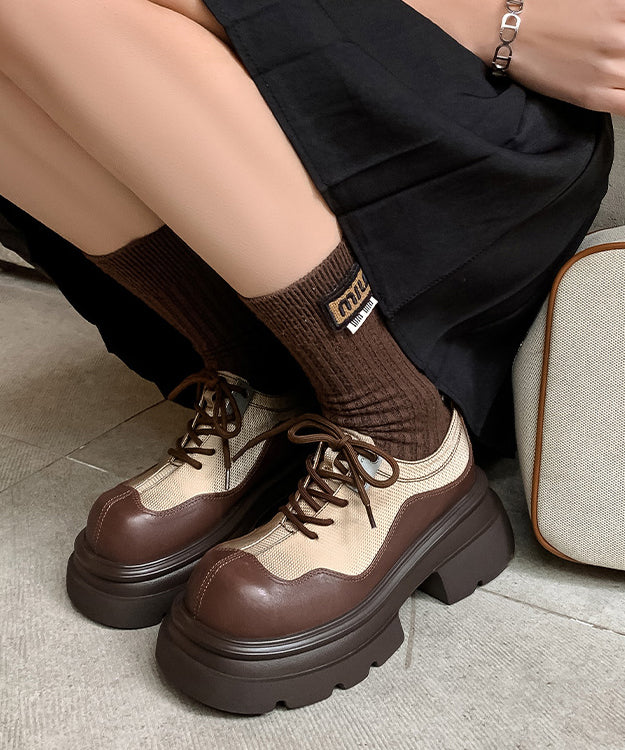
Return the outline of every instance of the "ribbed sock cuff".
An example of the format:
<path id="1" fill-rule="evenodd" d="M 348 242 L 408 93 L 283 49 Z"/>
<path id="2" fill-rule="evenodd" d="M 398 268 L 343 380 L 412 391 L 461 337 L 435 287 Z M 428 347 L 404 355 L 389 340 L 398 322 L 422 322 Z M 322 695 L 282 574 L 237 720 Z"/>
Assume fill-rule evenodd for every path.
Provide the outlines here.
<path id="1" fill-rule="evenodd" d="M 261 320 L 270 322 L 270 327 L 285 325 L 291 328 L 295 315 L 298 319 L 304 316 L 307 309 L 316 315 L 322 310 L 321 300 L 338 287 L 355 264 L 356 261 L 347 243 L 342 239 L 334 250 L 319 264 L 300 279 L 278 291 L 264 295 L 250 298 L 242 298 L 246 304 Z"/>
<path id="2" fill-rule="evenodd" d="M 380 446 L 399 458 L 414 460 L 427 456 L 439 447 L 449 425 L 450 415 L 434 385 L 409 361 L 386 327 L 371 295 L 371 289 L 348 245 L 343 239 L 325 260 L 296 282 L 276 292 L 243 300 L 281 340 L 299 362 L 313 385 L 325 416 L 343 426 L 371 436 Z"/>
<path id="3" fill-rule="evenodd" d="M 296 387 L 305 387 L 302 382 L 305 378 L 296 362 L 276 338 L 241 301 L 235 291 L 166 224 L 151 233 L 135 239 L 110 254 L 97 256 L 84 254 L 88 259 L 151 307 L 191 342 L 208 368 L 227 370 L 244 377 L 255 387 L 266 392 L 276 393 Z"/>

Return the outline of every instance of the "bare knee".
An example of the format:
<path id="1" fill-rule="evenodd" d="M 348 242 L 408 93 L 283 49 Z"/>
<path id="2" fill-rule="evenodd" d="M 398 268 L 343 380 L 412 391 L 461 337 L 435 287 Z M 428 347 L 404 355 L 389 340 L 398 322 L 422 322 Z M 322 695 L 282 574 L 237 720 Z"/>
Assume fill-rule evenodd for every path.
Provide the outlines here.
<path id="1" fill-rule="evenodd" d="M 202 0 L 148 0 L 153 3 L 177 12 L 188 17 L 208 30 L 227 44 L 230 45 L 230 41 L 223 27 L 209 10 Z"/>

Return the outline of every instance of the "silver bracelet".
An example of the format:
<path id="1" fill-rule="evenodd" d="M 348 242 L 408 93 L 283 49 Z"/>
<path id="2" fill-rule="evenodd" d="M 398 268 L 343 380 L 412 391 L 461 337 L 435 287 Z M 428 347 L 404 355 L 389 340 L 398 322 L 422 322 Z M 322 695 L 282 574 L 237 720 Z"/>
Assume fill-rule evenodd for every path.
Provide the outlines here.
<path id="1" fill-rule="evenodd" d="M 520 14 L 523 10 L 524 4 L 524 0 L 506 0 L 506 12 L 503 17 L 499 34 L 500 42 L 496 49 L 491 66 L 491 73 L 495 76 L 507 76 L 513 54 L 511 45 L 516 40 L 521 22 Z"/>

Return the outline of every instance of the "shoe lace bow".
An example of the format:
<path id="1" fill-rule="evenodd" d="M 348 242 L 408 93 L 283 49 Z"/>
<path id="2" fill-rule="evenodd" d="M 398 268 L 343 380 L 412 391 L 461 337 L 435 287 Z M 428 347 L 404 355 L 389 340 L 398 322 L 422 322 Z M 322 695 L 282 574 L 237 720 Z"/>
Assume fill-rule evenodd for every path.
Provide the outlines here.
<path id="1" fill-rule="evenodd" d="M 288 436 L 291 442 L 298 444 L 318 444 L 317 450 L 306 459 L 307 475 L 300 480 L 296 491 L 292 493 L 287 504 L 281 506 L 280 510 L 289 522 L 309 538 L 315 539 L 319 536 L 305 525 L 327 526 L 334 523 L 333 519 L 321 518 L 316 515 L 326 502 L 341 507 L 348 505 L 348 500 L 338 496 L 337 489 L 330 486 L 329 481 L 347 485 L 356 490 L 365 508 L 371 528 L 377 528 L 366 486 L 385 488 L 393 485 L 399 476 L 399 467 L 396 460 L 388 453 L 372 444 L 358 439 L 324 417 L 313 414 L 304 414 L 288 428 Z M 386 479 L 379 479 L 369 473 L 358 459 L 362 457 L 375 463 L 379 458 L 388 463 L 392 474 Z M 321 465 L 325 446 L 336 452 L 332 470 Z M 309 507 L 315 515 L 306 512 Z"/>

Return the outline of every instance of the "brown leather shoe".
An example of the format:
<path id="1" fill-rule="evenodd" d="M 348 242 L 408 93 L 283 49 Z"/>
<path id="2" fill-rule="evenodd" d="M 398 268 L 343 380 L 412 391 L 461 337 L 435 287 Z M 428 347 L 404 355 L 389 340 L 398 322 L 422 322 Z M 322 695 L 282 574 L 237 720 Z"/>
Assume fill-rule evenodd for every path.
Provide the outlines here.
<path id="1" fill-rule="evenodd" d="M 302 470 L 302 454 L 288 440 L 283 428 L 274 429 L 303 411 L 295 396 L 271 396 L 253 390 L 246 381 L 227 372 L 216 375 L 201 373 L 186 380 L 178 390 L 196 382 L 198 390 L 195 417 L 187 423 L 187 433 L 168 453 L 168 458 L 142 474 L 115 487 L 101 495 L 91 509 L 86 526 L 78 535 L 67 569 L 67 591 L 74 605 L 89 618 L 112 627 L 135 628 L 157 624 L 186 582 L 195 564 L 209 548 L 229 537 L 245 533 L 274 514 L 280 502 L 285 500 Z"/>
<path id="2" fill-rule="evenodd" d="M 414 462 L 397 460 L 375 446 L 369 438 L 337 427 L 323 418 L 308 415 L 288 432 L 293 442 L 319 443 L 316 453 L 307 460 L 308 475 L 274 519 L 244 537 L 217 545 L 204 556 L 160 627 L 156 657 L 165 677 L 184 692 L 212 707 L 236 713 L 257 714 L 269 711 L 280 701 L 294 708 L 327 698 L 335 686 L 347 688 L 366 678 L 371 665 L 380 665 L 400 646 L 404 636 L 397 614 L 402 604 L 418 587 L 447 603 L 455 603 L 498 575 L 513 556 L 513 538 L 507 515 L 481 470 L 474 466 L 470 443 L 460 414 L 454 410 L 448 432 L 440 448 L 428 458 Z"/>

